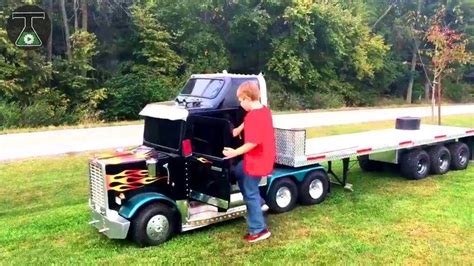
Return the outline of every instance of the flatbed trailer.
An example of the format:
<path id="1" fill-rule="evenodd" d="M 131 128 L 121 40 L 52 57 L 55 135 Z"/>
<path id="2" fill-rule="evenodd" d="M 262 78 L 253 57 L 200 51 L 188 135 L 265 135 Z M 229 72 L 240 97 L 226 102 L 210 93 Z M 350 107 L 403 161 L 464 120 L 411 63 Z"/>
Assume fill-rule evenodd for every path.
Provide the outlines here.
<path id="1" fill-rule="evenodd" d="M 347 182 L 348 166 L 350 158 L 356 157 L 375 162 L 381 162 L 399 164 L 406 153 L 412 150 L 425 149 L 442 145 L 452 145 L 458 142 L 466 144 L 470 152 L 466 155 L 468 160 L 474 160 L 474 129 L 459 127 L 431 125 L 421 125 L 419 129 L 415 130 L 391 129 L 374 130 L 357 133 L 328 136 L 323 137 L 307 138 L 306 128 L 293 128 L 289 125 L 285 127 L 276 128 L 277 154 L 277 163 L 283 165 L 294 167 L 300 167 L 328 162 L 327 172 L 333 176 L 339 183 L 351 190 L 351 185 Z M 343 175 L 340 179 L 332 170 L 332 161 L 343 160 Z"/>

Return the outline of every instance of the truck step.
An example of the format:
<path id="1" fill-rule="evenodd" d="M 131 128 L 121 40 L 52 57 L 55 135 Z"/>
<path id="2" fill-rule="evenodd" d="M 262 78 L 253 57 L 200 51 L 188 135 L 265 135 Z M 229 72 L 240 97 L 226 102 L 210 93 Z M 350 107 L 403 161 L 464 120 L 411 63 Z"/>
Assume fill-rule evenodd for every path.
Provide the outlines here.
<path id="1" fill-rule="evenodd" d="M 236 218 L 242 216 L 246 213 L 246 206 L 244 205 L 242 206 L 234 207 L 227 210 L 227 212 L 218 212 L 217 207 L 213 207 L 216 209 L 209 208 L 214 206 L 204 208 L 200 208 L 200 212 L 196 212 L 192 214 L 186 223 L 182 225 L 182 231 L 187 231 L 206 226 L 215 223 Z M 194 212 L 197 208 L 193 210 Z"/>
<path id="2" fill-rule="evenodd" d="M 219 212 L 218 208 L 214 206 L 201 202 L 197 201 L 193 201 L 189 202 L 188 215 L 188 220 L 186 224 L 183 224 L 182 229 L 184 231 L 191 230 L 200 227 L 230 219 L 236 218 L 242 216 L 246 213 L 246 207 L 241 192 L 231 194 L 230 200 L 230 208 L 225 212 Z"/>

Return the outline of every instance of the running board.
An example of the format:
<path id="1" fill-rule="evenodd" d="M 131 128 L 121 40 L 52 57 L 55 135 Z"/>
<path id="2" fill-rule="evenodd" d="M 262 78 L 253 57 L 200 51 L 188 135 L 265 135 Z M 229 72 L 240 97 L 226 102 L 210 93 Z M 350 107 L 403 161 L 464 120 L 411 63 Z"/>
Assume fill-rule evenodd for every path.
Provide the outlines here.
<path id="1" fill-rule="evenodd" d="M 212 224 L 220 222 L 237 218 L 243 216 L 246 212 L 246 205 L 242 206 L 236 207 L 230 209 L 226 212 L 218 212 L 216 207 L 216 211 L 205 211 L 191 216 L 187 223 L 182 225 L 182 231 L 188 231 L 202 227 Z"/>
<path id="2" fill-rule="evenodd" d="M 195 201 L 190 202 L 188 212 L 188 218 L 186 223 L 182 225 L 182 231 L 187 231 L 195 229 L 209 225 L 215 223 L 221 222 L 227 220 L 234 219 L 243 216 L 246 212 L 246 207 L 243 200 L 241 193 L 235 193 L 231 195 L 230 208 L 225 212 L 219 212 L 217 207 L 203 203 Z"/>

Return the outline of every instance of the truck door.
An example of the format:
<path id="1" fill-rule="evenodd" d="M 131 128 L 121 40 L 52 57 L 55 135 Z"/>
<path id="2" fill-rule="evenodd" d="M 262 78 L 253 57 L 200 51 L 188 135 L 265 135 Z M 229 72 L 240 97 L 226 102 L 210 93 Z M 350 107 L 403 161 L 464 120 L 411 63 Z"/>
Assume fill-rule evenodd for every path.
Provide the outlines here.
<path id="1" fill-rule="evenodd" d="M 189 197 L 196 200 L 218 207 L 221 210 L 227 210 L 229 206 L 231 186 L 229 179 L 230 161 L 223 159 L 222 151 L 225 146 L 229 146 L 232 138 L 231 133 L 231 125 L 229 121 L 224 119 L 218 118 L 194 115 L 187 118 L 187 136 L 191 141 L 193 153 L 186 161 L 188 177 L 187 178 L 189 189 Z"/>

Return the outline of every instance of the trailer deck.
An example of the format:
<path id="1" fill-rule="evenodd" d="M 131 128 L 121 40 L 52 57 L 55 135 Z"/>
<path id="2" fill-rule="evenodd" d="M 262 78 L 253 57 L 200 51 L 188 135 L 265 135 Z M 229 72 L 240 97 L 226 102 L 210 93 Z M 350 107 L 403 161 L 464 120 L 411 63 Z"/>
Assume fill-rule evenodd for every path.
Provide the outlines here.
<path id="1" fill-rule="evenodd" d="M 277 163 L 288 166 L 299 167 L 357 156 L 409 148 L 456 140 L 465 137 L 474 136 L 474 129 L 458 127 L 429 125 L 421 125 L 419 130 L 408 130 L 388 129 L 368 131 L 358 133 L 312 138 L 306 139 L 306 129 L 276 129 L 277 139 Z"/>
<path id="2" fill-rule="evenodd" d="M 440 143 L 453 142 L 463 138 L 474 136 L 474 129 L 458 127 L 429 125 L 421 125 L 419 130 L 410 130 L 388 129 L 367 131 L 358 133 L 337 135 L 324 137 L 306 138 L 306 129 L 279 128 L 275 128 L 277 147 L 277 154 L 276 163 L 281 165 L 293 167 L 302 167 L 327 162 L 328 166 L 327 173 L 333 177 L 335 182 L 343 186 L 348 190 L 352 190 L 352 185 L 347 182 L 350 158 L 356 156 L 368 155 L 383 161 L 397 163 L 398 153 L 402 150 Z M 332 168 L 332 162 L 337 160 L 342 160 L 342 177 L 335 174 Z M 389 158 L 395 158 L 394 161 L 387 160 L 382 157 L 387 157 L 387 152 Z M 474 141 L 471 137 L 471 146 Z M 474 155 L 470 155 L 472 160 Z"/>

